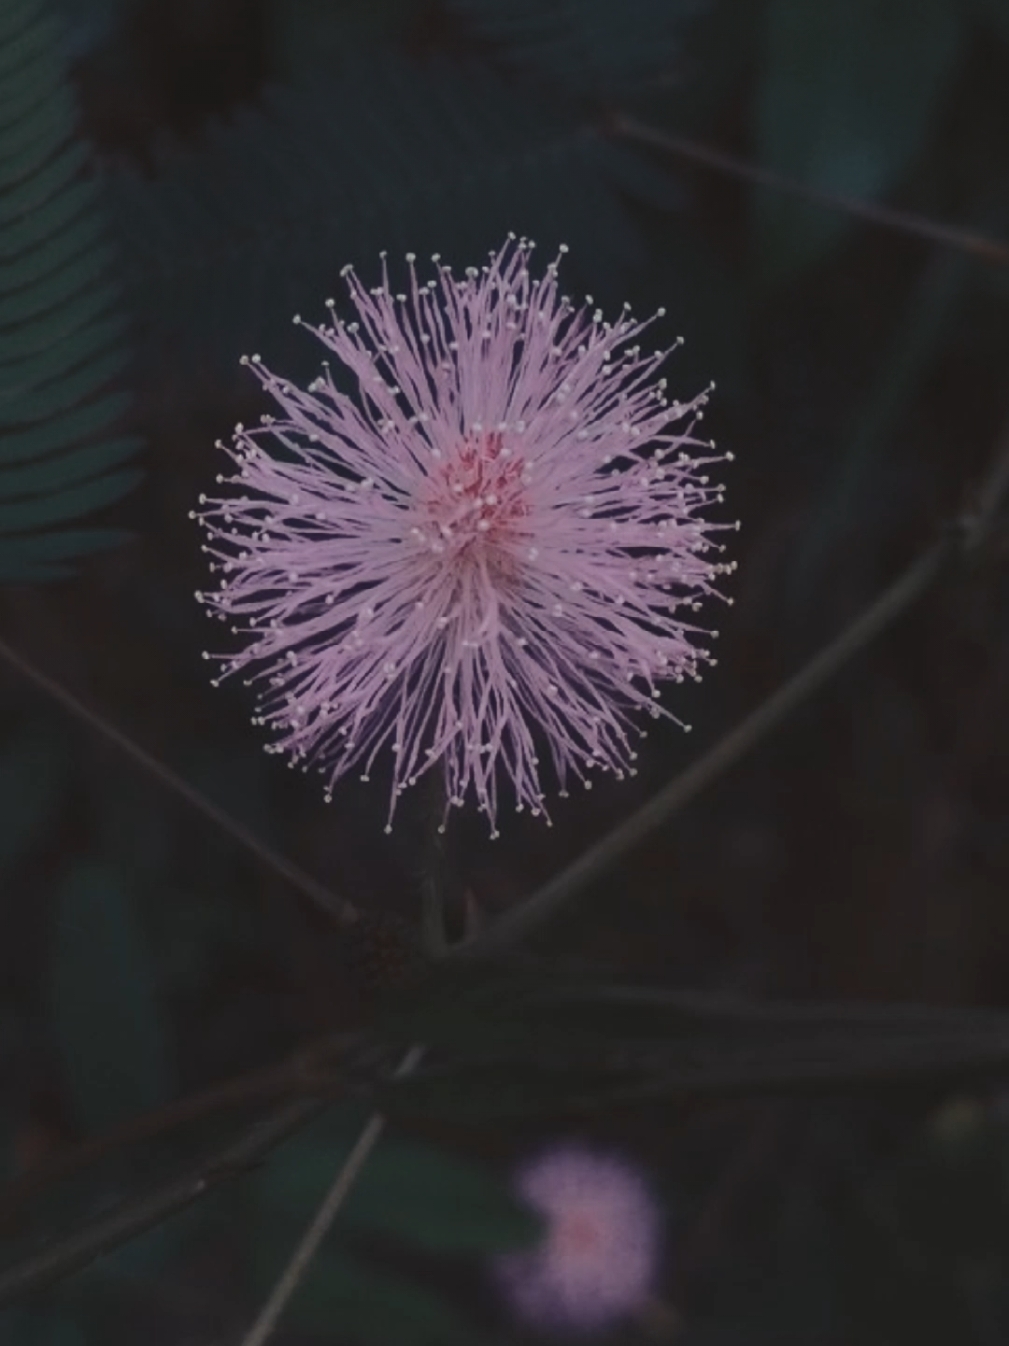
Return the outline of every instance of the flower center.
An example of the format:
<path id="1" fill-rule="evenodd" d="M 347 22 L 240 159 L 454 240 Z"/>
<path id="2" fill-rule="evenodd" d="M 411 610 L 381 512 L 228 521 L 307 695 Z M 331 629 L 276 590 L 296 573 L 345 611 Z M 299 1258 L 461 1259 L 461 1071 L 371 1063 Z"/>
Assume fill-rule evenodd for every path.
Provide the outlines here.
<path id="1" fill-rule="evenodd" d="M 573 1255 L 591 1252 L 600 1242 L 600 1231 L 597 1221 L 585 1212 L 573 1212 L 562 1217 L 558 1223 L 555 1238 L 560 1251 Z"/>
<path id="2" fill-rule="evenodd" d="M 527 491 L 529 479 L 526 461 L 506 446 L 501 432 L 472 433 L 436 461 L 428 478 L 427 489 L 420 502 L 421 518 L 415 532 L 437 553 L 451 552 L 454 556 L 479 551 L 482 555 L 515 539 L 521 531 L 522 520 L 529 514 Z"/>

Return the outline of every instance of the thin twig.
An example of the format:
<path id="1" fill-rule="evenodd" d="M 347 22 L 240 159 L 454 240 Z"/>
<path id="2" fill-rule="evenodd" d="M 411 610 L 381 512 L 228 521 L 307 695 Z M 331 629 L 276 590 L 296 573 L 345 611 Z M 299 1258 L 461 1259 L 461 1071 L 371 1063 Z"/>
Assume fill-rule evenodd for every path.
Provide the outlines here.
<path id="1" fill-rule="evenodd" d="M 1009 487 L 1009 424 L 999 435 L 992 468 L 978 493 L 978 508 L 930 547 L 841 634 L 740 723 L 643 806 L 532 895 L 499 918 L 476 938 L 453 944 L 444 956 L 470 958 L 492 955 L 518 941 L 615 866 L 639 842 L 661 826 L 769 734 L 795 708 L 823 686 L 849 660 L 906 611 L 931 587 L 953 555 L 973 555 L 987 538 L 1002 500 Z"/>
<path id="2" fill-rule="evenodd" d="M 356 908 L 263 842 L 249 829 L 235 820 L 173 770 L 131 739 L 127 734 L 82 702 L 71 692 L 4 641 L 0 639 L 0 657 L 29 681 L 61 705 L 65 710 L 115 746 L 135 763 L 159 781 L 251 854 L 262 864 L 303 893 L 341 924 L 352 924 L 357 918 Z"/>
<path id="3" fill-rule="evenodd" d="M 848 196 L 822 191 L 671 132 L 659 130 L 621 113 L 610 121 L 608 129 L 623 137 L 659 149 L 717 171 L 760 186 L 801 198 L 829 210 L 851 214 L 877 226 L 909 234 L 969 253 L 989 263 L 1000 265 L 1009 264 L 1009 244 L 968 230 L 931 221 L 917 215 Z"/>
<path id="4" fill-rule="evenodd" d="M 953 545 L 945 539 L 929 549 L 842 634 L 734 728 L 623 823 L 585 851 L 575 861 L 519 905 L 504 914 L 472 942 L 453 945 L 447 957 L 481 957 L 511 945 L 556 912 L 582 890 L 614 867 L 632 848 L 661 825 L 750 750 L 785 718 L 793 709 L 823 685 L 848 660 L 889 625 L 932 585 Z"/>
<path id="5" fill-rule="evenodd" d="M 340 1170 L 286 1267 L 249 1332 L 243 1339 L 242 1346 L 263 1346 L 273 1331 L 287 1304 L 299 1285 L 352 1186 L 378 1140 L 385 1125 L 385 1117 L 377 1113 L 370 1118 Z M 411 1072 L 423 1056 L 424 1047 L 417 1045 L 411 1048 L 394 1073 L 395 1078 Z"/>
<path id="6" fill-rule="evenodd" d="M 330 1034 L 306 1044 L 284 1062 L 228 1079 L 212 1087 L 134 1116 L 119 1126 L 61 1150 L 40 1167 L 33 1168 L 0 1188 L 0 1229 L 18 1214 L 38 1192 L 86 1167 L 117 1154 L 142 1141 L 149 1140 L 218 1112 L 271 1098 L 325 1092 L 340 1080 L 339 1070 L 326 1070 L 327 1059 L 358 1040 L 357 1034 Z"/>
<path id="7" fill-rule="evenodd" d="M 0 1304 L 39 1289 L 87 1265 L 105 1253 L 145 1232 L 206 1195 L 212 1188 L 248 1170 L 291 1133 L 317 1115 L 325 1105 L 321 1099 L 305 1098 L 287 1103 L 274 1113 L 257 1121 L 237 1142 L 233 1141 L 213 1153 L 190 1172 L 123 1206 L 110 1216 L 88 1226 L 79 1233 L 14 1266 L 0 1276 Z"/>

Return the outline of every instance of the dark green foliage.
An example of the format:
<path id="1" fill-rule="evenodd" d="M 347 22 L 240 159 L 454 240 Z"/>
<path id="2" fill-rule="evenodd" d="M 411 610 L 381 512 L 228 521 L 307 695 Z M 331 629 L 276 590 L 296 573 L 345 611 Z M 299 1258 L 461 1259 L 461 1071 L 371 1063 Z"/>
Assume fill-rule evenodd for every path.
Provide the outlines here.
<path id="1" fill-rule="evenodd" d="M 380 45 L 404 38 L 423 12 L 423 0 L 268 0 L 265 12 L 271 51 L 271 70 L 285 82 L 296 82 L 319 75 L 329 77 L 362 49 L 373 50 Z"/>
<path id="2" fill-rule="evenodd" d="M 836 452 L 833 468 L 821 491 L 818 507 L 813 505 L 800 540 L 790 585 L 792 602 L 797 609 L 807 609 L 822 580 L 824 566 L 855 517 L 862 517 L 856 509 L 859 494 L 871 479 L 909 401 L 940 348 L 951 315 L 962 295 L 971 264 L 964 254 L 937 248 L 910 296 L 906 313 L 901 316 L 887 359 L 882 362 L 878 381 L 853 417 L 850 429 Z"/>
<path id="3" fill-rule="evenodd" d="M 378 1141 L 341 1211 L 338 1228 L 325 1242 L 308 1277 L 292 1304 L 291 1321 L 306 1331 L 331 1332 L 336 1322 L 349 1340 L 382 1343 L 393 1340 L 424 1345 L 476 1342 L 477 1337 L 447 1300 L 407 1278 L 381 1270 L 349 1250 L 361 1235 L 432 1253 L 474 1259 L 528 1245 L 539 1237 L 539 1220 L 516 1204 L 502 1183 L 481 1166 L 424 1143 L 385 1136 Z M 333 1181 L 367 1118 L 363 1110 L 342 1108 L 336 1114 L 288 1142 L 250 1183 L 255 1219 L 250 1225 L 251 1263 L 260 1294 L 266 1293 L 291 1245 Z"/>
<path id="4" fill-rule="evenodd" d="M 43 837 L 52 824 L 67 778 L 69 764 L 65 745 L 48 724 L 42 723 L 23 727 L 5 743 L 0 754 L 0 871 L 14 864 Z"/>
<path id="5" fill-rule="evenodd" d="M 79 1324 L 66 1314 L 58 1311 L 49 1312 L 44 1309 L 17 1309 L 0 1316 L 0 1329 L 7 1334 L 4 1339 L 22 1346 L 87 1346 L 87 1338 Z"/>
<path id="6" fill-rule="evenodd" d="M 493 75 L 448 64 L 420 67 L 389 58 L 335 71 L 324 85 L 274 93 L 264 111 L 247 111 L 197 155 L 178 151 L 162 161 L 156 182 L 123 175 L 113 185 L 135 293 L 158 348 L 173 343 L 190 357 L 211 353 L 229 365 L 262 346 L 264 358 L 275 359 L 295 313 L 317 321 L 327 295 L 340 293 L 339 269 L 351 261 L 368 281 L 377 279 L 379 250 L 389 249 L 395 276 L 403 252 L 440 253 L 456 267 L 478 262 L 512 230 L 534 237 L 549 256 L 560 241 L 572 248 L 569 284 L 592 284 L 598 298 L 620 299 L 619 278 L 636 256 L 637 238 L 614 188 L 658 199 L 669 198 L 667 181 L 632 152 L 620 149 L 570 116 L 508 86 Z M 316 361 L 302 336 L 296 347 Z"/>
<path id="7" fill-rule="evenodd" d="M 450 0 L 450 9 L 467 21 L 481 38 L 493 44 L 507 63 L 550 83 L 577 93 L 616 95 L 639 94 L 645 85 L 672 82 L 678 65 L 685 22 L 705 7 L 704 0 L 631 0 L 617 5 L 610 0 Z"/>
<path id="8" fill-rule="evenodd" d="M 1009 1136 L 1004 1123 L 972 1097 L 952 1098 L 934 1114 L 903 1155 L 880 1171 L 845 1205 L 846 1246 L 838 1249 L 848 1273 L 848 1289 L 864 1320 L 895 1334 L 902 1331 L 931 1346 L 950 1340 L 1002 1341 L 1009 1326 Z"/>
<path id="9" fill-rule="evenodd" d="M 168 1045 L 151 960 L 120 874 L 110 865 L 80 861 L 66 876 L 56 905 L 50 993 L 53 1024 L 68 1098 L 80 1127 L 95 1132 L 166 1100 L 173 1090 Z"/>
<path id="10" fill-rule="evenodd" d="M 368 1346 L 386 1346 L 391 1340 L 406 1346 L 479 1346 L 485 1339 L 468 1324 L 446 1298 L 406 1278 L 378 1270 L 333 1248 L 323 1248 L 316 1256 L 309 1271 L 292 1300 L 284 1318 L 303 1332 L 331 1341 L 338 1323 L 341 1340 Z M 264 1255 L 255 1284 L 261 1297 L 272 1287 L 282 1258 L 288 1255 L 296 1227 L 285 1225 L 270 1231 L 271 1237 L 264 1241 Z M 284 1242 L 276 1234 L 286 1233 Z"/>
<path id="11" fill-rule="evenodd" d="M 340 1229 L 366 1231 L 431 1252 L 471 1256 L 514 1249 L 535 1241 L 540 1228 L 535 1218 L 516 1204 L 501 1182 L 482 1166 L 422 1142 L 385 1135 L 379 1142 L 342 1208 Z M 284 1216 L 296 1218 L 313 1209 L 349 1153 L 369 1115 L 364 1110 L 343 1108 L 333 1117 L 287 1142 L 254 1180 L 254 1198 L 271 1220 Z"/>
<path id="12" fill-rule="evenodd" d="M 760 156 L 767 167 L 811 187 L 870 200 L 888 191 L 908 168 L 920 147 L 957 64 L 963 25 L 962 5 L 956 0 L 854 0 L 771 0 L 768 18 L 767 45 L 756 109 Z M 766 276 L 780 277 L 820 257 L 849 225 L 843 215 L 819 210 L 786 195 L 761 193 L 758 198 L 758 242 Z"/>
<path id="13" fill-rule="evenodd" d="M 104 239 L 96 183 L 85 176 L 85 152 L 74 139 L 75 111 L 67 80 L 59 27 L 34 0 L 0 3 L 0 581 L 48 580 L 69 573 L 69 560 L 117 542 L 122 534 L 108 530 L 73 530 L 61 528 L 116 501 L 136 484 L 139 473 L 121 465 L 138 450 L 139 441 L 114 434 L 123 409 L 123 397 L 111 389 L 124 366 L 123 320 L 116 310 L 117 294 L 109 275 L 114 256 Z"/>
<path id="14" fill-rule="evenodd" d="M 981 1346 L 1005 1340 L 1009 1321 L 1009 1184 L 1005 1178 L 1009 1141 L 1005 1122 L 974 1097 L 952 1097 L 906 1138 L 899 1155 L 866 1168 L 857 1130 L 843 1110 L 813 1112 L 807 1122 L 805 1142 L 779 1177 L 773 1197 L 761 1204 L 755 1264 L 726 1265 L 717 1287 L 719 1323 L 737 1323 L 746 1340 L 783 1346 L 803 1346 L 810 1341 L 864 1341 L 869 1346 L 943 1346 L 951 1340 Z"/>
<path id="15" fill-rule="evenodd" d="M 64 23 L 66 31 L 66 41 L 71 57 L 86 52 L 109 40 L 114 33 L 116 26 L 135 4 L 135 0 L 52 0 L 53 7 Z"/>
<path id="16" fill-rule="evenodd" d="M 1009 41 L 1009 0 L 975 0 L 981 12 L 986 16 L 1003 38 Z"/>

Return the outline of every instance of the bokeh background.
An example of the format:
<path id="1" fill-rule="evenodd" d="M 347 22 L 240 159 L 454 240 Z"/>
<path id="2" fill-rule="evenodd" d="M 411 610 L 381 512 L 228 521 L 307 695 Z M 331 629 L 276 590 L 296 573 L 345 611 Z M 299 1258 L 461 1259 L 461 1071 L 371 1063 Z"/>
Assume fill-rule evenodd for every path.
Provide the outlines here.
<path id="1" fill-rule="evenodd" d="M 210 688 L 201 650 L 217 638 L 192 596 L 207 581 L 190 510 L 219 470 L 212 442 L 262 407 L 237 357 L 253 352 L 293 376 L 313 371 L 318 352 L 290 316 L 319 317 L 346 261 L 370 280 L 382 249 L 475 264 L 511 230 L 534 237 L 543 264 L 566 242 L 566 287 L 611 309 L 667 310 L 660 335 L 687 339 L 665 372 L 680 396 L 717 382 L 706 425 L 736 460 L 725 468 L 727 519 L 740 518 L 731 608 L 712 609 L 720 663 L 701 685 L 668 693 L 694 732 L 654 728 L 634 779 L 557 803 L 553 828 L 507 816 L 497 844 L 477 818 L 454 822 L 453 866 L 489 921 L 646 799 L 840 629 L 966 506 L 1009 415 L 1009 270 L 964 252 L 750 185 L 636 138 L 629 121 L 734 155 L 802 183 L 1009 238 L 1009 3 L 1005 0 L 64 0 L 45 8 L 1 0 L 0 102 L 19 71 L 52 102 L 107 248 L 73 291 L 123 320 L 100 334 L 83 398 L 101 403 L 96 442 L 123 445 L 100 461 L 95 490 L 32 515 L 15 489 L 0 504 L 0 635 L 272 845 L 367 912 L 419 920 L 423 808 L 385 837 L 386 783 L 344 783 L 328 808 L 315 784 L 265 755 L 242 687 Z M 355 1249 L 331 1240 L 277 1342 L 454 1343 L 523 1340 L 479 1270 L 515 1231 L 505 1186 L 510 1165 L 542 1140 L 577 1133 L 644 1164 L 669 1215 L 659 1309 L 614 1331 L 610 1341 L 676 1340 L 687 1346 L 896 1346 L 1009 1342 L 1009 1129 L 999 1088 L 626 1108 L 394 1134 L 357 1214 Z M 532 942 L 540 957 L 669 986 L 765 997 L 1002 1006 L 1009 1002 L 1009 629 L 1003 548 L 976 571 L 952 574 L 763 744 Z M 142 1111 L 271 1062 L 326 1028 L 365 1023 L 376 993 L 373 963 L 294 891 L 0 661 L 0 1155 L 11 1177 Z M 0 1340 L 21 1346 L 235 1342 L 329 1179 L 356 1113 L 338 1110 L 222 1194 L 1 1317 Z M 201 1134 L 120 1156 L 4 1223 L 13 1250 L 110 1206 L 142 1178 L 166 1171 Z M 93 525 L 129 536 L 57 572 L 80 544 L 24 540 Z M 16 41 L 42 14 L 54 64 L 40 75 Z M 15 248 L 0 271 L 3 304 L 31 282 Z M 19 325 L 3 307 L 4 337 L 18 352 Z"/>

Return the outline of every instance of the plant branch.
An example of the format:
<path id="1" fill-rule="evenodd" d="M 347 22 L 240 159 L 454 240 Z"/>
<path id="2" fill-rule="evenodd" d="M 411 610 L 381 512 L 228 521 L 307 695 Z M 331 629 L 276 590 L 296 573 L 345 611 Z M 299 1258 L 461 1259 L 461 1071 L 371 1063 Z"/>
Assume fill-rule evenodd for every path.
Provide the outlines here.
<path id="1" fill-rule="evenodd" d="M 582 890 L 612 869 L 633 847 L 663 824 L 749 751 L 802 702 L 827 682 L 848 660 L 887 627 L 932 585 L 951 549 L 951 539 L 944 539 L 930 548 L 844 632 L 719 741 L 624 822 L 586 850 L 574 862 L 519 905 L 498 918 L 484 933 L 471 942 L 454 945 L 446 957 L 477 957 L 495 953 L 524 937 L 530 930 L 552 916 Z"/>
<path id="2" fill-rule="evenodd" d="M 149 1140 L 217 1112 L 275 1097 L 324 1093 L 340 1081 L 340 1072 L 327 1069 L 329 1059 L 358 1041 L 357 1034 L 331 1034 L 310 1042 L 279 1064 L 239 1075 L 206 1089 L 130 1118 L 123 1124 L 62 1150 L 42 1166 L 30 1170 L 0 1188 L 0 1228 L 16 1217 L 30 1199 L 50 1185 L 145 1140 Z"/>
<path id="3" fill-rule="evenodd" d="M 801 198 L 826 209 L 855 216 L 877 226 L 912 235 L 969 253 L 990 264 L 1009 265 L 1009 244 L 968 230 L 931 221 L 923 217 L 857 198 L 822 191 L 676 134 L 654 128 L 622 113 L 617 113 L 609 123 L 609 129 L 620 136 L 652 147 L 747 182 Z"/>
<path id="4" fill-rule="evenodd" d="M 256 1121 L 240 1138 L 215 1151 L 191 1171 L 122 1206 L 110 1216 L 90 1224 L 78 1234 L 62 1240 L 0 1273 L 0 1304 L 39 1289 L 87 1265 L 105 1253 L 147 1231 L 206 1195 L 211 1189 L 248 1170 L 298 1128 L 316 1116 L 326 1104 L 321 1099 L 305 1098 L 285 1103 L 280 1109 Z"/>
<path id="5" fill-rule="evenodd" d="M 741 722 L 643 806 L 532 895 L 499 918 L 478 937 L 452 945 L 444 957 L 475 958 L 494 954 L 518 941 L 612 869 L 641 840 L 661 826 L 775 729 L 794 709 L 830 680 L 848 661 L 910 608 L 933 584 L 953 556 L 975 556 L 989 536 L 1009 483 L 1009 424 L 1000 435 L 990 472 L 977 494 L 977 504 L 972 514 L 962 519 L 910 565 L 892 585 L 853 621 L 849 627 Z"/>
<path id="6" fill-rule="evenodd" d="M 82 702 L 71 692 L 4 641 L 0 639 L 0 657 L 32 684 L 52 698 L 66 711 L 116 747 L 138 766 L 152 776 L 257 859 L 260 863 L 307 896 L 342 925 L 352 924 L 357 918 L 356 908 L 259 839 L 253 832 L 216 805 L 181 776 L 138 744 L 119 728 Z"/>
<path id="7" fill-rule="evenodd" d="M 297 1289 L 352 1186 L 381 1135 L 385 1125 L 385 1117 L 377 1112 L 370 1118 L 340 1170 L 286 1267 L 249 1332 L 243 1340 L 242 1346 L 263 1346 L 273 1331 L 291 1297 Z M 394 1078 L 409 1074 L 423 1057 L 424 1047 L 417 1045 L 410 1049 L 394 1073 Z"/>

